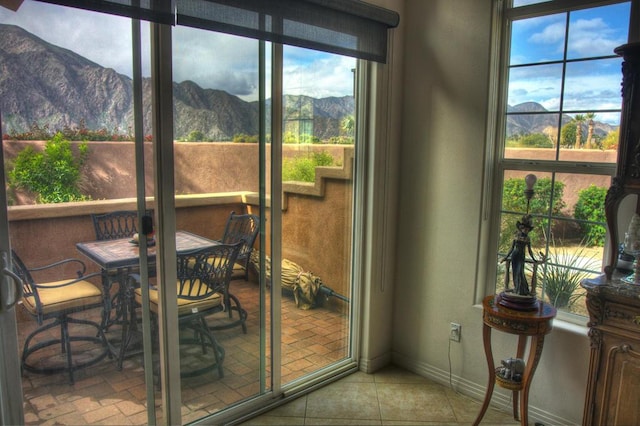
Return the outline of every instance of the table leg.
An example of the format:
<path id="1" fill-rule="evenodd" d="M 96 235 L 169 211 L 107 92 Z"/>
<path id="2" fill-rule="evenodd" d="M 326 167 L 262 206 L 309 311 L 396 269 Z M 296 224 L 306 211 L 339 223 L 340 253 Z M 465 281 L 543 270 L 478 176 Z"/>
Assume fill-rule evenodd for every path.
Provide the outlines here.
<path id="1" fill-rule="evenodd" d="M 518 339 L 516 358 L 523 359 L 524 354 L 527 340 L 527 336 L 521 334 Z M 515 390 L 512 392 L 513 408 L 513 416 L 515 420 L 520 420 L 518 406 L 519 395 L 519 391 Z M 524 380 L 524 377 L 521 379 Z"/>
<path id="2" fill-rule="evenodd" d="M 483 326 L 483 343 L 487 362 L 489 379 L 488 378 L 488 383 L 484 401 L 481 410 L 476 419 L 473 425 L 476 426 L 480 424 L 480 422 L 484 416 L 490 403 L 495 384 L 495 367 L 492 353 L 491 342 L 491 327 L 485 324 Z"/>
<path id="3" fill-rule="evenodd" d="M 102 268 L 101 275 L 103 290 L 103 305 L 102 320 L 101 327 L 103 331 L 106 331 L 109 325 L 110 317 L 110 313 L 112 308 L 111 293 L 111 283 L 108 275 L 108 271 Z"/>
<path id="4" fill-rule="evenodd" d="M 133 289 L 130 286 L 126 285 L 123 296 L 124 298 L 120 301 L 122 304 L 122 317 L 121 342 L 117 362 L 117 368 L 120 372 L 122 368 L 122 364 L 134 333 L 137 332 L 137 319 L 135 313 L 135 308 L 134 303 L 135 297 L 133 293 Z"/>
<path id="5" fill-rule="evenodd" d="M 528 425 L 528 398 L 531 382 L 542 352 L 544 341 L 544 335 L 538 335 L 536 336 L 532 336 L 530 350 L 523 377 L 523 388 L 521 392 L 520 399 L 521 425 L 525 426 Z"/>

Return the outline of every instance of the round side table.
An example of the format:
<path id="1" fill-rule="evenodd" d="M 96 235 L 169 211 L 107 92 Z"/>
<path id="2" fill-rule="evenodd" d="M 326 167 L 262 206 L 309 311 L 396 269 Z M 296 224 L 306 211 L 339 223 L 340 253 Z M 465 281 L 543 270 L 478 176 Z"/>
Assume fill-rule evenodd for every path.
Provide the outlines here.
<path id="1" fill-rule="evenodd" d="M 514 419 L 518 420 L 518 398 L 520 401 L 520 419 L 521 425 L 528 425 L 528 398 L 530 385 L 543 349 L 544 336 L 552 330 L 552 321 L 556 314 L 556 309 L 549 304 L 539 301 L 538 309 L 531 311 L 522 311 L 507 308 L 499 304 L 499 295 L 486 296 L 483 302 L 483 342 L 487 362 L 489 378 L 483 406 L 473 425 L 478 425 L 484 416 L 490 403 L 496 380 L 499 386 L 513 391 L 513 411 Z M 527 338 L 531 337 L 531 342 L 524 372 L 520 381 L 509 380 L 498 375 L 494 362 L 491 343 L 491 333 L 492 329 L 519 336 L 518 341 L 516 358 L 523 359 L 526 346 Z"/>

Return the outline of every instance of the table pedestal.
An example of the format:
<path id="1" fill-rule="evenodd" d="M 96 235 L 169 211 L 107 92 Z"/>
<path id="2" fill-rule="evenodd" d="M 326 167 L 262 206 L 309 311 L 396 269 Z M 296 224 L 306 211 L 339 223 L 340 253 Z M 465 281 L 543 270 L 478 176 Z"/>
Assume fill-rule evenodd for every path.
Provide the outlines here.
<path id="1" fill-rule="evenodd" d="M 489 378 L 484 401 L 480 412 L 473 425 L 479 425 L 490 403 L 496 381 L 499 386 L 513 391 L 513 415 L 516 420 L 520 419 L 521 425 L 528 425 L 528 398 L 531 381 L 541 355 L 544 341 L 544 336 L 552 330 L 552 321 L 556 314 L 556 309 L 549 304 L 539 301 L 539 308 L 534 311 L 520 311 L 507 308 L 499 305 L 499 295 L 490 295 L 483 300 L 483 340 L 488 369 Z M 527 339 L 531 337 L 531 342 L 528 356 L 525 362 L 525 369 L 520 380 L 510 380 L 499 375 L 494 363 L 491 340 L 492 329 L 518 335 L 518 343 L 516 353 L 516 358 L 524 360 Z M 520 406 L 518 411 L 518 402 Z"/>

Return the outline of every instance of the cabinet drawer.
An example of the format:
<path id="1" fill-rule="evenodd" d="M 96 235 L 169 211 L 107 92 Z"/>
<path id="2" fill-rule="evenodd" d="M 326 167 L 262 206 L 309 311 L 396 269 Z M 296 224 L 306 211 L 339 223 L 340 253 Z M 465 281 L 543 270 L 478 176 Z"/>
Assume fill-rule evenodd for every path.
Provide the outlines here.
<path id="1" fill-rule="evenodd" d="M 640 321 L 639 308 L 638 306 L 630 305 L 607 301 L 604 307 L 603 324 L 606 325 L 623 329 L 635 332 L 640 332 Z"/>

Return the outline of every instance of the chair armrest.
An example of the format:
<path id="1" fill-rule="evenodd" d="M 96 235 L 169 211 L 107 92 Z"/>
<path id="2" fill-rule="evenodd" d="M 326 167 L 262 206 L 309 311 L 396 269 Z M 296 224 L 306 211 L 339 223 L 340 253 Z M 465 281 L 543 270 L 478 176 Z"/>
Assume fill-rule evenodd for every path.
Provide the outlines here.
<path id="1" fill-rule="evenodd" d="M 86 271 L 86 264 L 82 260 L 75 258 L 69 258 L 54 263 L 38 267 L 27 269 L 31 272 L 41 271 L 44 270 L 68 264 L 69 263 L 78 263 L 80 268 L 77 272 L 79 278 L 83 277 Z"/>

